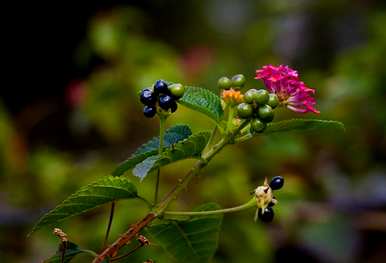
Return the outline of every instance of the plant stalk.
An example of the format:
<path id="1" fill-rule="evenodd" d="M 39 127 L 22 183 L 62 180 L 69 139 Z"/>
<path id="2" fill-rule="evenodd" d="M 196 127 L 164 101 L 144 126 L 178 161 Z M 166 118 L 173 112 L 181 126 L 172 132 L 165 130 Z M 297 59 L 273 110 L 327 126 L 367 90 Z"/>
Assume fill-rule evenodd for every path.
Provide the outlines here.
<path id="1" fill-rule="evenodd" d="M 174 216 L 198 216 L 213 215 L 218 214 L 231 213 L 240 211 L 248 209 L 256 206 L 256 199 L 252 197 L 247 203 L 234 207 L 222 209 L 206 211 L 165 211 L 164 214 L 165 218 L 174 218 Z"/>
<path id="2" fill-rule="evenodd" d="M 158 148 L 159 155 L 161 155 L 163 150 L 164 139 L 165 127 L 166 117 L 162 115 L 160 115 L 159 120 L 160 120 L 159 135 L 159 150 Z M 160 168 L 158 168 L 157 171 L 156 182 L 155 186 L 154 199 L 154 205 L 156 205 L 158 201 L 158 197 L 160 180 Z"/>
<path id="3" fill-rule="evenodd" d="M 163 200 L 155 206 L 153 210 L 146 215 L 143 219 L 134 224 L 113 243 L 109 246 L 96 257 L 93 261 L 93 263 L 102 263 L 106 257 L 111 257 L 117 253 L 121 247 L 127 244 L 136 237 L 141 230 L 149 224 L 156 218 L 162 215 L 172 201 L 175 200 L 182 190 L 186 188 L 190 181 L 209 163 L 212 158 L 228 144 L 229 144 L 240 131 L 243 128 L 248 124 L 248 121 L 244 121 L 238 128 L 231 132 L 223 138 L 216 144 L 207 152 L 202 154 L 201 160 L 197 161 L 191 169 L 166 196 Z"/>

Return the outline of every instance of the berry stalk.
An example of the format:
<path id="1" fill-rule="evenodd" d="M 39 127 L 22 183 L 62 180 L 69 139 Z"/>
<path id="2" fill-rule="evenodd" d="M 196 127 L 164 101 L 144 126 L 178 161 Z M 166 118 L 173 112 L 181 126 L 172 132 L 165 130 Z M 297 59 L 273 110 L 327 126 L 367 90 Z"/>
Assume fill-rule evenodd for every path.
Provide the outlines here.
<path id="1" fill-rule="evenodd" d="M 165 211 L 164 214 L 165 218 L 174 218 L 174 216 L 201 216 L 219 214 L 229 213 L 236 212 L 248 209 L 254 207 L 256 207 L 256 198 L 251 198 L 247 203 L 234 207 L 222 209 L 205 211 Z"/>

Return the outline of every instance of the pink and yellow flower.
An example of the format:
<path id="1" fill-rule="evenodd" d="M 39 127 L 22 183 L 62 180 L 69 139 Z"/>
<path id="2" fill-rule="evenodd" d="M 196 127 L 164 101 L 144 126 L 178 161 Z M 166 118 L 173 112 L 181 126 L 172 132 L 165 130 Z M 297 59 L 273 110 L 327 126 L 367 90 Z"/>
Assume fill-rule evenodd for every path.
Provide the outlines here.
<path id="1" fill-rule="evenodd" d="M 261 68 L 263 69 L 256 70 L 256 75 L 255 79 L 261 79 L 269 91 L 269 92 L 274 93 L 278 96 L 281 105 L 286 106 L 287 108 L 296 112 L 303 113 L 312 112 L 317 114 L 321 113 L 315 109 L 316 102 L 314 97 L 315 90 L 306 86 L 304 82 L 300 81 L 297 71 L 290 68 L 288 66 L 282 65 L 276 66 L 268 65 Z"/>

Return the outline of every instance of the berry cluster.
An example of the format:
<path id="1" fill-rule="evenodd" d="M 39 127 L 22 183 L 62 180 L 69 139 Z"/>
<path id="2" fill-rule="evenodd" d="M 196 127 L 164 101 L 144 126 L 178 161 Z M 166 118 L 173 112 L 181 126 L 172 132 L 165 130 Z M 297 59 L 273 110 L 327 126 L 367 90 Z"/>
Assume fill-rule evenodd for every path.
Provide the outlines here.
<path id="1" fill-rule="evenodd" d="M 258 217 L 261 221 L 266 222 L 270 222 L 273 220 L 274 216 L 273 206 L 277 203 L 276 199 L 274 198 L 273 197 L 271 201 L 266 208 L 259 208 L 258 211 Z M 278 190 L 282 188 L 284 184 L 284 178 L 281 176 L 274 176 L 269 184 L 270 189 L 271 187 L 271 190 Z"/>
<path id="2" fill-rule="evenodd" d="M 237 113 L 240 118 L 247 119 L 252 118 L 251 123 L 251 132 L 253 133 L 262 132 L 265 128 L 267 123 L 271 122 L 274 117 L 274 113 L 273 109 L 279 105 L 279 101 L 277 95 L 273 93 L 269 93 L 264 89 L 250 89 L 244 93 L 244 102 L 237 105 Z"/>
<path id="3" fill-rule="evenodd" d="M 149 118 L 154 117 L 157 112 L 157 104 L 160 110 L 164 110 L 168 112 L 170 110 L 173 114 L 177 109 L 177 105 L 176 101 L 184 95 L 185 89 L 183 85 L 178 83 L 169 85 L 163 80 L 157 80 L 152 89 L 146 88 L 141 91 L 140 97 L 140 101 L 145 105 L 143 111 L 144 115 Z"/>
<path id="4" fill-rule="evenodd" d="M 242 87 L 243 87 L 246 81 L 246 80 L 245 76 L 241 74 L 236 74 L 238 75 L 234 75 L 230 80 L 229 78 L 224 76 L 219 79 L 217 84 L 220 89 L 228 90 L 232 88 L 234 90 L 238 90 Z"/>

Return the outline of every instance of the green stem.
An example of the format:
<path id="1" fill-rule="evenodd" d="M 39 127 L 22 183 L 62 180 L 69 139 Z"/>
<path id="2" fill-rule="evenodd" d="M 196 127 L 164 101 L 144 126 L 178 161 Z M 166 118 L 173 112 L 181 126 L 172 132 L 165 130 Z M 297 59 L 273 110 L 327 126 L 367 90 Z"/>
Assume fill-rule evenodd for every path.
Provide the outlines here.
<path id="1" fill-rule="evenodd" d="M 235 112 L 235 108 L 231 106 L 229 106 L 228 118 L 227 123 L 226 132 L 228 132 L 232 129 L 233 123 L 232 123 L 234 118 Z"/>
<path id="2" fill-rule="evenodd" d="M 164 140 L 165 127 L 166 117 L 162 115 L 160 115 L 159 118 L 160 122 L 159 135 L 159 154 L 161 155 L 163 150 Z M 159 187 L 160 181 L 160 168 L 157 169 L 157 174 L 155 187 L 154 200 L 154 205 L 157 204 L 158 200 Z"/>
<path id="3" fill-rule="evenodd" d="M 202 159 L 195 163 L 195 164 L 188 173 L 183 179 L 179 180 L 178 184 L 172 189 L 162 202 L 159 203 L 153 211 L 157 217 L 163 213 L 171 202 L 176 199 L 179 194 L 182 190 L 186 188 L 189 183 L 208 163 L 228 142 L 228 140 L 223 139 L 211 148 L 207 153 L 203 154 Z"/>
<path id="4" fill-rule="evenodd" d="M 244 135 L 235 139 L 235 143 L 240 143 L 248 140 L 253 138 L 253 134 L 249 133 L 248 133 Z"/>
<path id="5" fill-rule="evenodd" d="M 164 214 L 167 219 L 168 217 L 169 216 L 200 216 L 209 215 L 220 214 L 236 212 L 248 209 L 256 206 L 256 200 L 257 199 L 253 198 L 244 204 L 239 206 L 223 209 L 207 211 L 165 211 Z"/>
<path id="6" fill-rule="evenodd" d="M 115 201 L 112 201 L 111 206 L 109 218 L 107 227 L 105 236 L 103 244 L 103 248 L 106 247 L 108 240 L 110 232 L 113 219 L 114 215 L 115 207 Z"/>

